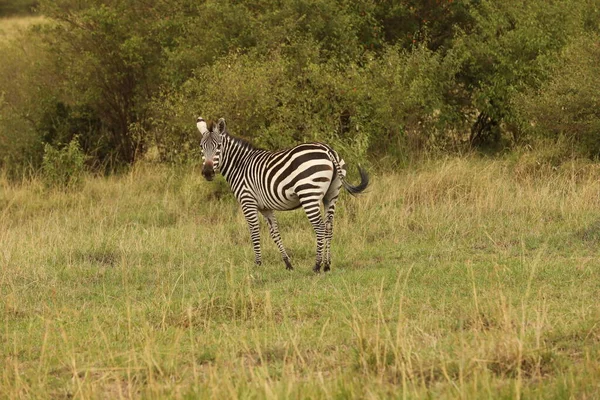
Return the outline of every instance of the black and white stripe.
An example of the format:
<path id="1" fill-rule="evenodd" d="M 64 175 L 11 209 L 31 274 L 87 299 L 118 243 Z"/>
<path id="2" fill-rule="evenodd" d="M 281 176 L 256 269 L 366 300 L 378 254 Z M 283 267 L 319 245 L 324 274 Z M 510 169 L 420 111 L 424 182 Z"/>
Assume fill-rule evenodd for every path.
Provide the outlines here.
<path id="1" fill-rule="evenodd" d="M 365 190 L 369 182 L 368 174 L 360 166 L 361 183 L 354 187 L 345 180 L 346 173 L 344 162 L 332 148 L 323 143 L 306 143 L 289 149 L 273 152 L 256 148 L 245 140 L 232 136 L 227 132 L 225 122 L 222 118 L 209 128 L 203 118 L 198 118 L 197 127 L 202 135 L 201 144 L 203 155 L 203 175 L 208 180 L 213 180 L 216 171 L 220 172 L 229 183 L 235 196 L 240 203 L 244 215 L 248 223 L 255 255 L 255 263 L 261 265 L 261 255 L 259 231 L 258 212 L 264 216 L 269 226 L 270 233 L 280 252 L 287 269 L 293 269 L 288 255 L 285 250 L 280 236 L 274 211 L 283 211 L 303 208 L 316 233 L 317 241 L 316 259 L 314 269 L 318 273 L 323 263 L 324 271 L 329 271 L 331 265 L 330 246 L 333 233 L 333 225 L 336 203 L 342 186 L 353 196 Z M 321 214 L 320 204 L 324 204 L 325 220 Z"/>

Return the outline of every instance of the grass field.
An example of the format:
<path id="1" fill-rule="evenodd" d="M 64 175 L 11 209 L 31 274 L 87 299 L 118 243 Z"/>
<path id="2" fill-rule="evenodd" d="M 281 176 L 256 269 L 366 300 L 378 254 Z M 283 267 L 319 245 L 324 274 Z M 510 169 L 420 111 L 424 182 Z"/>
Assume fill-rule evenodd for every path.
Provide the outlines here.
<path id="1" fill-rule="evenodd" d="M 20 16 L 18 17 L 0 18 L 0 44 L 1 44 L 15 38 L 21 33 L 33 25 L 40 24 L 46 21 L 43 16 Z"/>
<path id="2" fill-rule="evenodd" d="M 222 182 L 205 182 L 197 170 L 141 165 L 121 177 L 88 178 L 80 193 L 46 192 L 37 181 L 15 187 L 0 179 L 0 392 L 4 398 L 378 398 L 600 398 L 600 167 L 568 163 L 557 170 L 503 160 L 490 161 L 469 158 L 432 162 L 394 173 L 374 173 L 370 191 L 357 199 L 344 195 L 338 208 L 331 273 L 316 275 L 312 271 L 315 244 L 312 229 L 301 211 L 279 214 L 282 236 L 297 269 L 287 272 L 263 225 L 263 266 L 255 268 L 249 237 L 241 212 Z"/>

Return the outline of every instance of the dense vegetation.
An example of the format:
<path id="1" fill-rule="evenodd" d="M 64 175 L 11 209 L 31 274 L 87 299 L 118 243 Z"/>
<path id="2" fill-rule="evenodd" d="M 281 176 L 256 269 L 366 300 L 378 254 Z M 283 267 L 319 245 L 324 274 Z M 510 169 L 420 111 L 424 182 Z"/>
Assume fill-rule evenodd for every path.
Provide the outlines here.
<path id="1" fill-rule="evenodd" d="M 3 59 L 0 69 L 0 162 L 6 171 L 19 172 L 26 166 L 40 167 L 45 148 L 63 149 L 75 138 L 89 165 L 108 170 L 131 163 L 154 147 L 162 160 L 184 161 L 195 146 L 194 118 L 200 113 L 207 118 L 225 117 L 234 132 L 270 149 L 312 139 L 333 141 L 347 158 L 369 156 L 373 160 L 385 155 L 387 162 L 399 162 L 428 151 L 453 152 L 474 148 L 499 151 L 523 144 L 536 147 L 538 142 L 560 144 L 558 158 L 573 154 L 594 158 L 600 154 L 600 102 L 596 88 L 600 86 L 600 0 L 573 0 L 567 7 L 561 2 L 511 0 L 499 2 L 487 0 L 458 1 L 444 0 L 386 2 L 369 0 L 217 1 L 61 0 L 40 2 L 39 9 L 45 22 L 8 41 L 0 42 Z M 25 8 L 28 2 L 13 2 Z"/>

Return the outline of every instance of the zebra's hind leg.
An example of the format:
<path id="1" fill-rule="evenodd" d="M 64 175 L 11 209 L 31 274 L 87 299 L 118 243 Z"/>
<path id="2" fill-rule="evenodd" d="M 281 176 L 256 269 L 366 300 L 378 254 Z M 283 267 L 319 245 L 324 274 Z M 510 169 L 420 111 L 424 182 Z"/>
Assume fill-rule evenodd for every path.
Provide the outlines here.
<path id="1" fill-rule="evenodd" d="M 267 221 L 269 228 L 270 234 L 273 240 L 277 246 L 284 262 L 287 270 L 293 270 L 293 268 L 289 257 L 283 245 L 280 235 L 276 218 L 272 210 L 261 210 L 262 215 L 264 216 Z"/>
<path id="2" fill-rule="evenodd" d="M 323 270 L 326 272 L 330 270 L 331 262 L 331 242 L 333 235 L 334 219 L 335 207 L 335 203 L 325 204 L 325 210 L 326 214 L 325 221 L 325 231 L 326 229 L 325 238 L 324 261 L 324 266 Z"/>
<path id="3" fill-rule="evenodd" d="M 324 261 L 323 270 L 326 272 L 330 270 L 331 262 L 331 243 L 333 235 L 335 208 L 341 185 L 341 181 L 336 180 L 324 198 L 323 202 L 325 213 L 325 231 L 326 229 L 325 238 Z"/>
<path id="4" fill-rule="evenodd" d="M 316 272 L 320 272 L 323 255 L 323 250 L 325 239 L 325 225 L 321 216 L 320 203 L 320 199 L 311 198 L 310 200 L 301 200 L 301 203 L 304 210 L 316 233 L 317 244 L 315 265 L 313 269 Z"/>

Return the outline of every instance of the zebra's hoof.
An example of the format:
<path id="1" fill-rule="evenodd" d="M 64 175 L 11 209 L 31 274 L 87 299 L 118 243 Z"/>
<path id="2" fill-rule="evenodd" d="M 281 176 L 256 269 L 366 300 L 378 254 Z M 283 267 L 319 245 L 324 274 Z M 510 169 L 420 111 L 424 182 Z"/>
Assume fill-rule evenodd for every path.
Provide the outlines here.
<path id="1" fill-rule="evenodd" d="M 330 266 L 329 264 L 325 264 L 323 268 L 324 273 L 325 272 L 329 272 L 330 270 Z"/>
<path id="2" fill-rule="evenodd" d="M 294 269 L 293 266 L 292 266 L 290 261 L 286 259 L 285 261 L 284 259 L 284 261 L 286 265 L 286 270 L 292 270 Z"/>
<path id="3" fill-rule="evenodd" d="M 313 271 L 316 273 L 320 273 L 321 266 L 320 264 L 316 264 L 313 268 Z"/>

